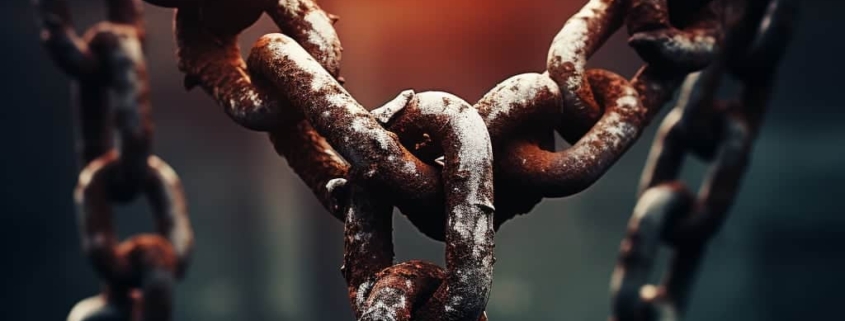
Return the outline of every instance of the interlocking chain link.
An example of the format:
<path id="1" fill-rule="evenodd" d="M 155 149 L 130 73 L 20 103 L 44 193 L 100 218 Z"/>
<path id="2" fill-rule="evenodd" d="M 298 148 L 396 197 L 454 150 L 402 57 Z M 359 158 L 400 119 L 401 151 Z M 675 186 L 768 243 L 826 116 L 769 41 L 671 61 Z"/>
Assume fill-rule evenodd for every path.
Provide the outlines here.
<path id="1" fill-rule="evenodd" d="M 78 208 L 78 221 L 82 248 L 103 283 L 102 294 L 80 301 L 70 312 L 68 321 L 99 320 L 171 320 L 172 288 L 175 280 L 184 276 L 193 246 L 193 235 L 179 178 L 165 162 L 151 154 L 152 128 L 146 67 L 142 50 L 144 33 L 141 18 L 141 2 L 131 0 L 106 0 L 108 21 L 96 24 L 81 39 L 72 28 L 67 2 L 61 0 L 40 0 L 37 4 L 45 47 L 59 67 L 78 83 L 82 160 L 85 165 L 80 174 L 74 195 Z M 157 233 L 135 235 L 120 243 L 113 225 L 112 204 L 132 201 L 142 193 L 150 204 Z M 117 148 L 113 140 L 114 132 L 117 137 Z"/>
<path id="2" fill-rule="evenodd" d="M 343 274 L 347 281 L 350 302 L 358 320 L 486 320 L 485 309 L 492 285 L 494 233 L 507 220 L 531 210 L 542 198 L 574 195 L 594 184 L 633 144 L 687 78 L 681 98 L 662 126 L 643 177 L 643 190 L 629 227 L 612 283 L 614 320 L 672 320 L 683 313 L 691 283 L 706 242 L 721 225 L 739 186 L 771 87 L 774 71 L 791 26 L 793 7 L 784 0 L 591 0 L 567 22 L 551 43 L 545 72 L 520 74 L 504 80 L 473 105 L 449 93 L 406 91 L 370 112 L 345 90 L 340 75 L 341 44 L 333 27 L 338 18 L 322 10 L 313 0 L 247 1 L 146 0 L 152 4 L 176 9 L 175 26 L 180 71 L 185 73 L 185 88 L 202 87 L 238 125 L 268 133 L 274 146 L 333 216 L 345 223 Z M 40 2 L 48 49 L 62 68 L 81 82 L 83 146 L 86 163 L 77 193 L 81 207 L 83 246 L 109 286 L 138 287 L 166 271 L 180 277 L 190 250 L 191 235 L 177 178 L 164 163 L 149 154 L 149 125 L 146 83 L 140 51 L 142 35 L 137 2 L 109 0 L 110 24 L 98 27 L 103 38 L 93 37 L 83 46 L 69 27 L 64 1 Z M 134 238 L 115 248 L 108 202 L 129 200 L 141 190 L 150 197 L 163 239 Z M 446 268 L 422 261 L 394 262 L 391 212 L 396 206 L 423 234 L 446 243 Z M 608 70 L 585 68 L 588 60 L 612 34 L 625 25 L 631 45 L 646 63 L 630 81 Z M 693 198 L 677 178 L 681 162 L 687 151 L 712 162 L 714 167 L 698 198 Z M 258 38 L 245 62 L 237 45 L 237 37 L 265 12 L 282 32 Z M 659 243 L 671 245 L 675 256 L 662 286 L 645 285 Z M 725 71 L 740 79 L 745 89 L 739 102 L 715 100 L 715 91 Z M 110 150 L 111 107 L 121 143 L 119 153 Z M 554 132 L 572 145 L 555 151 Z M 143 297 L 164 298 L 169 286 L 164 290 L 149 290 Z M 111 87 L 116 98 L 107 103 L 102 92 Z M 147 314 L 168 310 L 150 306 L 140 310 Z"/>
<path id="3" fill-rule="evenodd" d="M 619 259 L 611 283 L 613 298 L 613 320 L 677 320 L 684 314 L 694 278 L 708 242 L 724 222 L 749 162 L 753 141 L 757 134 L 767 105 L 777 63 L 790 37 L 795 4 L 787 0 L 749 1 L 741 8 L 734 2 L 729 9 L 735 16 L 725 18 L 733 20 L 724 47 L 704 71 L 688 76 L 676 106 L 663 122 L 651 151 L 641 182 L 641 195 L 628 226 L 628 234 L 622 242 Z M 693 196 L 678 177 L 685 154 L 692 154 L 712 163 L 698 196 Z M 657 286 L 646 284 L 661 242 L 673 250 L 670 262 L 661 284 Z M 727 71 L 743 84 L 738 100 L 720 100 L 715 98 L 721 79 Z"/>

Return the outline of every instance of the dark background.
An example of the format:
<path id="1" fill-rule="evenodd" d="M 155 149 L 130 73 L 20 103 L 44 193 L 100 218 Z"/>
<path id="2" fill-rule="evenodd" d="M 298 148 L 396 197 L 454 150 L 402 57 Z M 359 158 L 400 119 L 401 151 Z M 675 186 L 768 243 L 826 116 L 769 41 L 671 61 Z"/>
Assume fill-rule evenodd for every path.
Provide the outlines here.
<path id="1" fill-rule="evenodd" d="M 195 257 L 187 278 L 177 287 L 176 320 L 352 320 L 339 270 L 342 254 L 341 224 L 326 214 L 261 134 L 238 127 L 203 92 L 185 92 L 175 63 L 170 11 L 147 5 L 148 55 L 155 123 L 155 151 L 178 171 L 186 189 L 197 239 Z M 843 37 L 842 15 L 845 1 L 802 1 L 801 24 L 783 62 L 769 114 L 755 149 L 753 161 L 729 220 L 711 244 L 693 295 L 688 320 L 787 320 L 834 319 L 842 316 L 845 220 L 840 206 L 845 182 L 843 139 Z M 3 42 L 0 124 L 2 203 L 0 320 L 63 320 L 74 303 L 98 291 L 97 279 L 79 251 L 72 193 L 79 167 L 75 150 L 75 123 L 69 78 L 57 70 L 41 48 L 33 10 L 26 0 L 0 1 L 0 38 Z M 517 73 L 543 70 L 549 43 L 565 21 L 585 1 L 323 0 L 320 5 L 343 18 L 336 26 L 344 44 L 343 73 L 351 93 L 366 106 L 377 106 L 404 89 L 450 91 L 472 102 L 500 81 Z M 599 320 L 607 318 L 609 279 L 627 220 L 635 203 L 635 189 L 657 121 L 631 151 L 592 188 L 571 198 L 546 200 L 531 213 L 506 224 L 497 235 L 495 282 L 488 310 L 491 320 Z M 397 259 L 422 258 L 442 263 L 442 245 L 424 238 L 401 217 L 396 223 Z M 590 64 L 630 76 L 640 63 L 619 34 L 599 52 Z M 122 235 L 151 230 L 144 203 L 139 202 L 119 211 L 118 220 Z M 77 28 L 83 30 L 102 17 L 101 1 L 72 1 Z M 274 30 L 266 17 L 242 37 L 245 45 Z M 704 165 L 693 163 L 685 173 L 697 183 Z"/>

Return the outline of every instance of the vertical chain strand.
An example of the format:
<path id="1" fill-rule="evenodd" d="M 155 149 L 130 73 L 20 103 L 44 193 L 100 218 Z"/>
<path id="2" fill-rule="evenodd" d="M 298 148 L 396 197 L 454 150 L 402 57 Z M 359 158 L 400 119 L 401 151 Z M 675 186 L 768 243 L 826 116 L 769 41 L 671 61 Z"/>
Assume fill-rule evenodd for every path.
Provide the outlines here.
<path id="1" fill-rule="evenodd" d="M 142 47 L 144 37 L 139 0 L 106 0 L 107 21 L 98 23 L 87 32 L 84 38 L 79 38 L 72 27 L 67 2 L 59 0 L 36 1 L 45 47 L 59 67 L 78 82 L 80 110 L 81 153 L 84 164 L 74 195 L 78 208 L 78 222 L 82 249 L 103 282 L 103 293 L 77 303 L 69 314 L 68 321 L 116 320 L 146 320 L 166 321 L 171 319 L 173 304 L 173 288 L 176 280 L 184 276 L 193 247 L 193 233 L 180 180 L 171 167 L 151 153 L 152 132 L 147 75 Z M 121 243 L 113 226 L 112 203 L 128 203 L 141 193 L 146 196 L 152 210 L 157 234 L 135 234 Z M 118 148 L 114 148 L 113 133 L 116 133 Z"/>

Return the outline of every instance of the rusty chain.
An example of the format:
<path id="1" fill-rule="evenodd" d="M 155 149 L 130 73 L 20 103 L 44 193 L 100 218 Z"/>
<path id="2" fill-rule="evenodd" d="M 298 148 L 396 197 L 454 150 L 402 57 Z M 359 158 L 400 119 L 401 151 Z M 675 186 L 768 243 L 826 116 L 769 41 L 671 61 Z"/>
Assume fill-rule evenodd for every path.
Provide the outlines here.
<path id="1" fill-rule="evenodd" d="M 141 18 L 141 2 L 131 0 L 106 0 L 108 20 L 97 24 L 79 38 L 72 26 L 67 2 L 60 0 L 41 0 L 36 2 L 41 25 L 44 45 L 56 64 L 78 84 L 82 161 L 85 165 L 80 174 L 74 195 L 78 208 L 78 221 L 82 249 L 102 281 L 102 292 L 75 305 L 68 317 L 68 321 L 99 320 L 171 320 L 173 282 L 185 274 L 193 245 L 193 236 L 180 180 L 171 167 L 151 153 L 152 130 L 146 67 L 142 50 L 144 34 Z M 120 243 L 113 225 L 112 204 L 132 201 L 142 193 L 150 204 L 157 234 L 137 234 Z M 117 142 L 112 141 L 116 133 Z"/>
<path id="2" fill-rule="evenodd" d="M 247 1 L 145 0 L 154 5 L 175 8 L 177 56 L 187 90 L 199 85 L 236 123 L 253 130 L 268 132 L 273 145 L 332 215 L 345 223 L 343 269 L 352 308 L 358 320 L 487 320 L 484 312 L 492 285 L 494 232 L 507 220 L 531 210 L 543 197 L 565 197 L 581 192 L 600 178 L 632 145 L 686 79 L 678 105 L 666 118 L 650 155 L 639 200 L 611 283 L 614 320 L 670 320 L 683 313 L 687 295 L 705 244 L 724 220 L 747 162 L 772 85 L 774 71 L 789 34 L 795 6 L 786 0 L 591 0 L 567 22 L 551 43 L 545 72 L 515 75 L 496 86 L 473 105 L 449 93 L 405 91 L 379 108 L 365 109 L 343 88 L 340 73 L 341 44 L 333 27 L 338 18 L 322 10 L 313 0 Z M 82 42 L 72 31 L 64 0 L 42 0 L 39 4 L 47 48 L 59 66 L 79 81 L 84 160 L 90 164 L 82 171 L 77 192 L 84 249 L 108 286 L 96 309 L 166 317 L 172 278 L 181 276 L 193 241 L 178 180 L 168 166 L 149 153 L 151 130 L 141 47 L 143 36 L 138 3 L 130 0 L 107 0 L 110 22 L 96 26 Z M 446 243 L 446 269 L 421 261 L 393 263 L 392 210 L 396 206 L 423 234 Z M 117 246 L 110 224 L 109 202 L 129 200 L 142 190 L 151 201 L 162 237 L 138 236 Z M 608 70 L 586 68 L 587 60 L 624 24 L 630 36 L 629 43 L 646 63 L 630 81 Z M 698 198 L 693 198 L 676 176 L 686 152 L 713 162 L 713 169 Z M 282 32 L 260 37 L 244 62 L 237 44 L 238 35 L 266 13 Z M 645 284 L 660 242 L 670 245 L 675 255 L 662 286 Z M 719 79 L 728 71 L 745 85 L 740 101 L 721 101 L 714 98 Z M 112 151 L 112 120 L 120 136 L 120 152 Z M 554 132 L 572 145 L 555 151 Z M 127 290 L 140 287 L 144 295 L 129 296 Z"/>
<path id="3" fill-rule="evenodd" d="M 777 63 L 789 39 L 797 5 L 789 0 L 768 1 L 748 1 L 743 8 L 729 8 L 733 27 L 728 34 L 724 48 L 705 70 L 687 77 L 676 107 L 668 115 L 660 128 L 642 177 L 640 197 L 628 226 L 628 234 L 621 244 L 620 255 L 611 283 L 613 298 L 613 320 L 677 320 L 683 316 L 696 272 L 708 242 L 724 222 L 749 162 L 753 141 L 759 131 L 770 93 Z M 685 154 L 692 154 L 712 164 L 697 196 L 693 196 L 678 177 Z M 670 263 L 660 285 L 646 284 L 661 242 L 671 247 Z M 721 79 L 728 73 L 743 83 L 739 99 L 724 100 L 715 98 Z"/>

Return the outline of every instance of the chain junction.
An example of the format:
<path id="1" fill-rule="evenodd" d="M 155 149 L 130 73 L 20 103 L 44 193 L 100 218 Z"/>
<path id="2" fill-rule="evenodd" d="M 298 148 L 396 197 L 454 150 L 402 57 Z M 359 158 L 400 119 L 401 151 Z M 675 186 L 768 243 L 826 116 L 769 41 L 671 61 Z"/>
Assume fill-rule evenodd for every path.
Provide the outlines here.
<path id="1" fill-rule="evenodd" d="M 145 0 L 153 5 L 174 8 L 177 56 L 187 90 L 199 86 L 241 127 L 267 132 L 272 144 L 331 214 L 345 223 L 343 268 L 350 300 L 357 320 L 486 320 L 485 309 L 492 285 L 494 233 L 507 220 L 529 211 L 545 197 L 570 197 L 595 183 L 633 144 L 680 87 L 680 99 L 660 129 L 643 175 L 641 191 L 611 283 L 613 300 L 611 320 L 674 320 L 681 316 L 708 239 L 716 233 L 734 199 L 764 113 L 777 64 L 790 36 L 796 5 L 788 0 L 591 0 L 567 22 L 551 43 L 545 73 L 524 73 L 504 80 L 473 105 L 449 93 L 404 91 L 382 106 L 368 110 L 345 91 L 340 73 L 341 46 L 333 25 L 339 18 L 323 11 L 313 0 L 249 1 Z M 135 318 L 166 321 L 170 315 L 172 281 L 183 275 L 193 241 L 179 180 L 168 166 L 150 153 L 151 127 L 142 49 L 143 37 L 138 0 L 106 0 L 110 21 L 96 25 L 81 41 L 72 30 L 64 0 L 41 0 L 38 4 L 46 47 L 59 67 L 79 82 L 84 168 L 77 191 L 83 248 L 105 283 L 102 296 L 81 302 L 70 315 L 72 320 Z M 423 234 L 446 243 L 446 268 L 420 261 L 395 263 L 392 236 L 392 208 L 397 207 Z M 111 226 L 109 203 L 129 201 L 142 191 L 151 202 L 160 236 L 140 235 L 118 244 Z M 587 61 L 619 28 L 627 27 L 629 43 L 646 63 L 631 80 L 607 70 L 586 68 Z M 696 198 L 676 176 L 687 152 L 712 163 L 710 173 Z M 237 43 L 238 35 L 266 13 L 281 31 L 259 38 L 244 61 Z M 646 284 L 659 244 L 670 246 L 673 256 L 662 285 Z M 744 86 L 738 100 L 718 100 L 715 95 L 725 74 L 738 79 Z M 571 145 L 556 151 L 555 132 Z M 111 130 L 118 132 L 119 148 L 112 148 Z"/>

